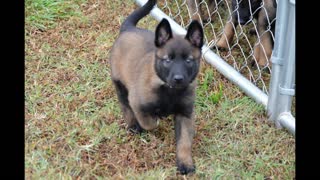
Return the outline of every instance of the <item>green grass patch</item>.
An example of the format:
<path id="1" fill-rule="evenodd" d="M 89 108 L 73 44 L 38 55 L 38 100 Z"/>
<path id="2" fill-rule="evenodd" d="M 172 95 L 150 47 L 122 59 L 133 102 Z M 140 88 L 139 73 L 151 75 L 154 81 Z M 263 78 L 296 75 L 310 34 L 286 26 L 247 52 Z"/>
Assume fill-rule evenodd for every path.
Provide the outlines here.
<path id="1" fill-rule="evenodd" d="M 122 116 L 114 88 L 110 76 L 109 55 L 112 44 L 118 35 L 121 22 L 136 7 L 133 1 L 47 1 L 39 0 L 31 1 L 27 0 L 26 5 L 26 31 L 34 33 L 27 33 L 25 45 L 25 169 L 26 179 L 215 179 L 293 179 L 295 175 L 295 140 L 293 136 L 282 129 L 276 129 L 273 124 L 268 121 L 263 107 L 257 104 L 227 80 L 215 69 L 202 61 L 199 75 L 197 80 L 198 84 L 196 94 L 196 132 L 193 145 L 193 157 L 196 167 L 196 174 L 185 176 L 177 175 L 175 153 L 174 121 L 172 117 L 164 118 L 157 129 L 137 135 L 133 135 L 126 131 L 126 125 Z M 158 23 L 152 17 L 148 16 L 140 21 L 138 26 L 149 29 L 153 31 Z M 40 33 L 34 31 L 34 28 L 46 30 Z"/>
<path id="2" fill-rule="evenodd" d="M 60 0 L 26 0 L 25 2 L 26 24 L 39 29 L 43 31 L 49 28 L 53 28 L 58 20 L 66 19 L 75 16 L 81 16 L 82 14 L 80 8 L 80 4 L 86 2 L 83 0 L 76 0 L 72 1 Z"/>

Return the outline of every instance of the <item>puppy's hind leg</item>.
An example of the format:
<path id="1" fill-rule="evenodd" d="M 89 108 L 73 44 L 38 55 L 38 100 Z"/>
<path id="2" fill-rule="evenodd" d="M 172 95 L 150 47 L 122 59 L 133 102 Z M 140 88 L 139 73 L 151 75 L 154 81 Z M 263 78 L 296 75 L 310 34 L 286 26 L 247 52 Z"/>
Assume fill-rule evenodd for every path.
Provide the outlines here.
<path id="1" fill-rule="evenodd" d="M 129 104 L 128 97 L 128 91 L 126 87 L 119 81 L 113 81 L 116 88 L 117 95 L 124 118 L 128 126 L 128 130 L 129 130 L 134 133 L 141 133 L 143 130 L 140 126 L 136 119 L 136 118 Z"/>

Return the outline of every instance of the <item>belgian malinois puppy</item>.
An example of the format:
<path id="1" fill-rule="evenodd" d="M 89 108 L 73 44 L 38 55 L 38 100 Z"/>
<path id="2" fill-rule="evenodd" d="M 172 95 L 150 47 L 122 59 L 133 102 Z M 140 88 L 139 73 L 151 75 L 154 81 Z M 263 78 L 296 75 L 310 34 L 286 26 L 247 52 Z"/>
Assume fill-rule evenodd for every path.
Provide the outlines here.
<path id="1" fill-rule="evenodd" d="M 187 0 L 187 5 L 190 13 L 191 19 L 196 20 L 197 20 L 200 22 L 208 22 L 210 18 L 212 22 L 213 18 L 211 15 L 218 6 L 222 0 L 208 0 L 204 2 L 200 2 L 205 0 Z M 207 3 L 207 5 L 209 13 L 205 14 L 202 7 L 203 5 L 204 7 L 205 3 Z"/>
<path id="2" fill-rule="evenodd" d="M 195 171 L 195 167 L 192 158 L 192 144 L 194 133 L 194 106 L 196 82 L 196 78 L 199 70 L 201 54 L 201 48 L 203 44 L 203 30 L 201 24 L 197 21 L 191 22 L 188 28 L 187 33 L 184 37 L 173 34 L 168 20 L 164 19 L 157 25 L 155 32 L 135 27 L 137 22 L 151 11 L 157 0 L 149 0 L 144 6 L 134 11 L 121 25 L 120 34 L 113 46 L 110 57 L 111 63 L 111 75 L 118 97 L 124 117 L 129 129 L 134 132 L 140 132 L 143 130 L 151 130 L 157 127 L 158 123 L 158 118 L 170 115 L 174 115 L 175 124 L 176 148 L 176 160 L 178 169 L 183 175 Z"/>
<path id="3" fill-rule="evenodd" d="M 232 6 L 233 12 L 231 16 L 231 20 L 226 23 L 224 30 L 224 34 L 221 38 L 217 43 L 217 47 L 224 49 L 228 48 L 233 38 L 235 31 L 235 29 L 239 23 L 242 25 L 248 24 L 253 18 L 257 19 L 257 26 L 258 30 L 257 34 L 260 40 L 259 45 L 256 45 L 254 49 L 254 56 L 260 66 L 265 66 L 268 62 L 271 56 L 274 42 L 272 37 L 270 33 L 272 32 L 274 35 L 276 13 L 277 3 L 273 0 L 232 0 Z M 267 31 L 270 25 L 271 32 Z"/>

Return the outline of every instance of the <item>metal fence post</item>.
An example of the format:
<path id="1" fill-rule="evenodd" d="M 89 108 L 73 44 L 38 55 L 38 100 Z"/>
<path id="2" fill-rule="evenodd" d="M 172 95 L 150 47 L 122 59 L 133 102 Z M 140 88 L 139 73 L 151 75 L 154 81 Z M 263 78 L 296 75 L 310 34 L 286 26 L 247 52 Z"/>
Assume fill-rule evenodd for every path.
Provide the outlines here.
<path id="1" fill-rule="evenodd" d="M 267 110 L 268 111 L 269 119 L 275 122 L 276 126 L 280 128 L 283 127 L 287 128 L 291 133 L 295 134 L 295 118 L 291 115 L 291 111 L 292 97 L 294 95 L 295 73 L 295 0 L 284 0 L 279 2 L 277 10 L 277 19 L 275 32 L 276 40 L 275 38 L 274 50 L 271 58 L 272 64 L 272 75 L 270 83 L 270 91 Z"/>

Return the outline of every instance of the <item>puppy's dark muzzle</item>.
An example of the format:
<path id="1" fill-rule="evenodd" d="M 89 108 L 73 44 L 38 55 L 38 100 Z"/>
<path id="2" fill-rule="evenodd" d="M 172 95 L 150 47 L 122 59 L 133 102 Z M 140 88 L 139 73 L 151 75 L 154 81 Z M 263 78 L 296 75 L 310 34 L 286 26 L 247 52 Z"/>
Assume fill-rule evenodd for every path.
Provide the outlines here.
<path id="1" fill-rule="evenodd" d="M 170 88 L 178 88 L 176 89 L 184 88 L 188 86 L 188 82 L 186 80 L 183 75 L 174 75 L 168 84 Z"/>
<path id="2" fill-rule="evenodd" d="M 173 79 L 175 84 L 182 84 L 182 83 L 184 79 L 185 78 L 181 75 L 174 75 Z"/>

